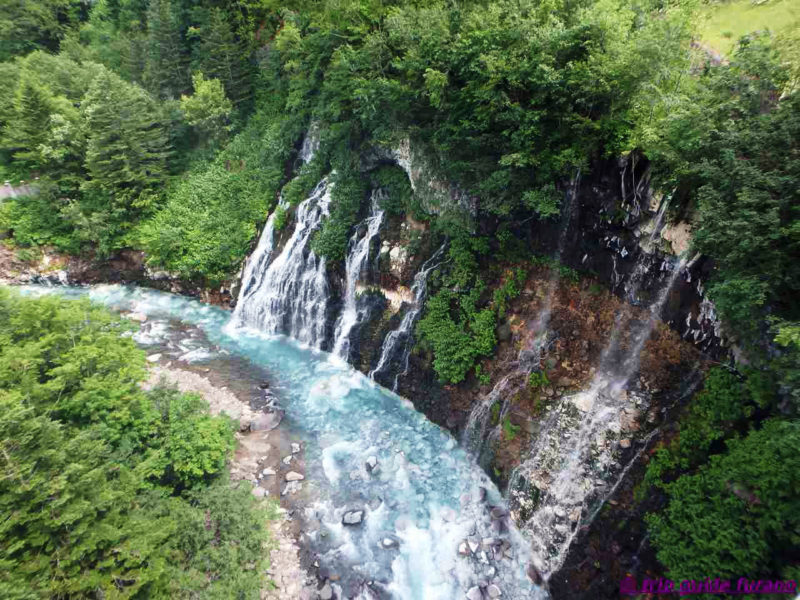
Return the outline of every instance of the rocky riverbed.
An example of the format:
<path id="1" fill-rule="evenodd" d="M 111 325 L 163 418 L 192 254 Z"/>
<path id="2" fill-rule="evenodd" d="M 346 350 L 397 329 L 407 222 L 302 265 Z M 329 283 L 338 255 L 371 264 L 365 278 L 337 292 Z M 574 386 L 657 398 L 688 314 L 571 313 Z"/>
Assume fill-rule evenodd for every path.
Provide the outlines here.
<path id="1" fill-rule="evenodd" d="M 295 518 L 304 476 L 302 444 L 295 441 L 287 427 L 281 425 L 281 412 L 269 393 L 268 384 L 254 377 L 250 381 L 240 377 L 236 379 L 235 391 L 229 388 L 230 382 L 225 379 L 226 369 L 214 370 L 207 366 L 171 359 L 166 352 L 151 352 L 150 357 L 149 379 L 142 384 L 146 390 L 161 385 L 177 388 L 182 392 L 199 394 L 208 402 L 210 411 L 214 414 L 224 413 L 239 423 L 239 430 L 236 434 L 237 446 L 230 468 L 231 479 L 234 483 L 244 480 L 253 484 L 253 494 L 275 508 L 269 527 L 271 533 L 269 577 L 271 583 L 261 591 L 261 600 L 310 600 L 330 598 L 324 582 L 318 583 L 317 578 L 306 570 L 301 561 L 301 552 L 297 541 L 301 531 L 300 522 Z M 253 393 L 264 398 L 264 407 L 254 409 Z M 142 328 L 148 330 L 145 317 Z M 231 363 L 230 368 L 234 370 L 237 365 Z M 132 315 L 139 320 L 143 316 Z"/>

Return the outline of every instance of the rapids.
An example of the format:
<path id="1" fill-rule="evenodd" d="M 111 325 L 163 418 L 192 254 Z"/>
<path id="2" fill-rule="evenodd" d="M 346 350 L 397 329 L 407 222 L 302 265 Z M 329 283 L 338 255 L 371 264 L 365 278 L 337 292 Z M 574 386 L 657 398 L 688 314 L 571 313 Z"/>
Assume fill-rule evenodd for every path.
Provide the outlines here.
<path id="1" fill-rule="evenodd" d="M 472 458 L 447 432 L 430 422 L 405 399 L 385 389 L 334 356 L 287 338 L 237 326 L 229 312 L 184 297 L 142 288 L 104 285 L 86 288 L 27 288 L 30 293 L 58 293 L 68 296 L 84 296 L 114 309 L 146 313 L 149 334 L 136 337 L 140 344 L 150 344 L 176 320 L 201 329 L 209 347 L 191 346 L 195 363 L 213 354 L 226 353 L 243 357 L 269 372 L 274 382 L 271 388 L 286 413 L 284 424 L 303 441 L 306 454 L 305 495 L 311 499 L 304 516 L 304 541 L 322 567 L 341 576 L 334 586 L 346 598 L 394 598 L 402 600 L 450 600 L 463 598 L 471 587 L 493 583 L 502 590 L 503 598 L 547 598 L 546 591 L 532 584 L 525 571 L 531 558 L 528 544 L 507 518 L 491 519 L 489 507 L 504 515 L 502 495 Z M 355 527 L 341 523 L 346 511 L 363 511 L 363 522 Z M 377 458 L 378 468 L 368 469 L 365 465 L 371 457 Z M 463 555 L 467 540 L 479 549 Z"/>

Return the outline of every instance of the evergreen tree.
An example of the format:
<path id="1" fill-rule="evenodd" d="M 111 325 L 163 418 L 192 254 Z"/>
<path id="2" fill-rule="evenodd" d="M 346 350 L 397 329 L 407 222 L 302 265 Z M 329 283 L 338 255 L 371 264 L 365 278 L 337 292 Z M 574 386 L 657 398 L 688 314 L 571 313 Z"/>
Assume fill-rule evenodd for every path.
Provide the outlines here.
<path id="1" fill-rule="evenodd" d="M 207 23 L 199 30 L 200 42 L 195 46 L 193 56 L 193 70 L 202 71 L 207 77 L 219 79 L 223 84 L 228 96 L 238 108 L 252 97 L 252 85 L 250 61 L 250 52 L 244 43 L 236 38 L 234 31 L 223 10 L 216 8 L 209 12 Z"/>
<path id="2" fill-rule="evenodd" d="M 14 119 L 5 126 L 3 144 L 5 148 L 12 151 L 14 159 L 27 168 L 36 168 L 39 163 L 39 146 L 44 143 L 48 135 L 50 117 L 54 108 L 54 100 L 51 92 L 43 86 L 37 83 L 30 77 L 23 77 L 17 90 L 14 106 Z"/>
<path id="3" fill-rule="evenodd" d="M 175 527 L 168 519 L 150 519 L 131 510 L 135 505 L 131 498 L 135 481 L 125 468 L 108 461 L 109 449 L 90 428 L 81 432 L 70 432 L 45 414 L 34 414 L 33 408 L 25 408 L 21 393 L 0 390 L 0 508 L 5 515 L 0 524 L 0 596 L 6 598 L 75 597 L 93 594 L 100 589 L 113 590 L 123 581 L 129 592 L 164 577 L 168 564 L 161 547 L 168 540 Z"/>
<path id="4" fill-rule="evenodd" d="M 167 132 L 159 108 L 143 89 L 127 83 L 112 73 L 106 72 L 97 77 L 84 100 L 83 109 L 89 134 L 86 158 L 86 167 L 92 179 L 87 185 L 88 189 L 101 190 L 115 195 L 115 202 L 122 202 L 130 205 L 143 199 L 140 195 L 159 186 L 166 177 L 167 161 L 170 151 Z"/>
<path id="5" fill-rule="evenodd" d="M 147 54 L 144 78 L 147 89 L 153 94 L 162 98 L 176 98 L 189 87 L 188 71 L 181 41 L 180 27 L 173 10 L 170 0 L 150 0 L 147 12 Z"/>

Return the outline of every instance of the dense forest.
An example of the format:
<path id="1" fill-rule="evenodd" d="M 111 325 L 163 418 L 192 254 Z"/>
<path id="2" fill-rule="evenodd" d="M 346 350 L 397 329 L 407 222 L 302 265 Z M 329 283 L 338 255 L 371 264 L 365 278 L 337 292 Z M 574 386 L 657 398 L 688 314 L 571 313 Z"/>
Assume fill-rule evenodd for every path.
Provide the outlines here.
<path id="1" fill-rule="evenodd" d="M 145 356 L 130 337 L 134 325 L 84 301 L 70 301 L 53 298 L 30 299 L 0 288 L 0 448 L 2 452 L 0 498 L 4 516 L 0 546 L 0 595 L 8 599 L 94 597 L 103 592 L 106 597 L 255 597 L 263 585 L 267 512 L 250 493 L 250 486 L 230 486 L 226 465 L 234 446 L 234 424 L 225 416 L 210 416 L 202 398 L 162 386 L 144 393 L 138 385 L 146 377 Z"/>
<path id="2" fill-rule="evenodd" d="M 780 579 L 800 579 L 800 261 L 800 46 L 795 28 L 745 32 L 722 59 L 699 38 L 700 16 L 727 3 L 689 0 L 469 0 L 462 2 L 398 0 L 236 0 L 36 0 L 7 2 L 0 13 L 0 169 L 6 180 L 33 183 L 37 194 L 0 203 L 2 242 L 27 257 L 42 247 L 103 260 L 128 247 L 145 251 L 149 266 L 210 287 L 232 279 L 281 196 L 279 230 L 325 173 L 335 182 L 330 213 L 314 239 L 314 250 L 341 263 L 368 189 L 377 184 L 392 190 L 384 210 L 413 216 L 450 241 L 447 261 L 417 329 L 441 381 L 459 383 L 496 349 L 496 323 L 508 300 L 518 295 L 524 275 L 515 272 L 489 290 L 480 270 L 498 254 L 517 262 L 550 260 L 531 256 L 513 224 L 557 219 L 569 181 L 608 158 L 638 152 L 652 164 L 653 185 L 672 196 L 670 211 L 692 220 L 692 250 L 715 260 L 709 293 L 743 360 L 714 367 L 680 418 L 680 434 L 654 455 L 638 493 L 661 495 L 663 509 L 648 516 L 647 526 L 665 573 L 674 578 L 734 577 L 754 571 Z M 263 537 L 251 496 L 225 484 L 224 465 L 233 443 L 229 425 L 205 413 L 196 398 L 167 391 L 139 392 L 144 357 L 122 333 L 127 325 L 86 304 L 29 299 L 0 291 L 1 502 L 10 518 L 2 524 L 0 589 L 4 598 L 87 597 L 96 589 L 113 589 L 122 597 L 250 597 L 257 585 L 240 566 L 253 561 Z M 360 157 L 374 147 L 391 147 L 410 138 L 439 178 L 454 182 L 476 200 L 475 214 L 452 206 L 430 211 L 398 167 L 361 168 Z M 235 502 L 241 522 L 219 521 L 222 540 L 250 532 L 247 546 L 209 545 L 202 515 L 226 514 Z M 321 147 L 310 162 L 295 168 L 300 141 L 311 124 L 321 132 Z M 202 429 L 214 434 L 212 446 L 188 434 Z M 44 513 L 55 497 L 61 509 Z"/>

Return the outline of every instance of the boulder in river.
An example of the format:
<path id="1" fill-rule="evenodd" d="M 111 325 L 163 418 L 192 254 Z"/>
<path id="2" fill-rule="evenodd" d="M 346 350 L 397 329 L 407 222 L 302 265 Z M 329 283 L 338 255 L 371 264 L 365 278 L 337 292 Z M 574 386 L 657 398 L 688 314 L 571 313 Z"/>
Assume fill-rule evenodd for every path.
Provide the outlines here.
<path id="1" fill-rule="evenodd" d="M 342 522 L 344 525 L 348 525 L 353 526 L 362 524 L 363 518 L 363 511 L 359 510 L 351 510 L 353 511 L 348 511 L 343 515 Z"/>
<path id="2" fill-rule="evenodd" d="M 377 457 L 373 456 L 369 456 L 366 461 L 365 465 L 368 471 L 372 472 L 376 467 L 377 467 L 378 463 Z"/>
<path id="3" fill-rule="evenodd" d="M 479 586 L 474 586 L 468 590 L 466 596 L 467 600 L 483 600 L 483 594 Z"/>
<path id="4" fill-rule="evenodd" d="M 487 594 L 490 599 L 498 598 L 502 595 L 501 591 L 497 585 L 492 584 L 487 587 Z"/>
<path id="5" fill-rule="evenodd" d="M 333 591 L 329 583 L 327 581 L 324 586 L 319 590 L 319 596 L 320 600 L 331 600 L 333 596 Z"/>
<path id="6" fill-rule="evenodd" d="M 490 514 L 493 519 L 500 519 L 504 518 L 508 516 L 509 512 L 506 508 L 498 506 L 491 508 Z"/>

